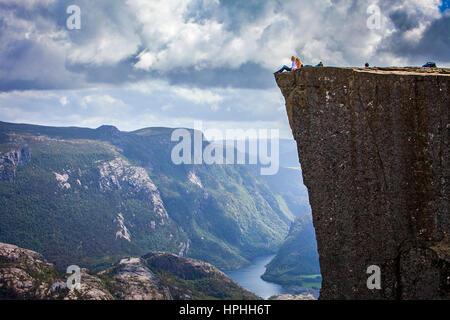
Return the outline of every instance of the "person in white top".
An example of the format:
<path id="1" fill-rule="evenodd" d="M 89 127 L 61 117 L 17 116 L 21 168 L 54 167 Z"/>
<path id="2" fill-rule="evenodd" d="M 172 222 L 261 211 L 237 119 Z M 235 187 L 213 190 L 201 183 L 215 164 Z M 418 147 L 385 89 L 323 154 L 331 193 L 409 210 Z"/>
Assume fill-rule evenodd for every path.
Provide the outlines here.
<path id="1" fill-rule="evenodd" d="M 284 71 L 292 71 L 297 69 L 298 67 L 296 63 L 296 57 L 294 56 L 291 57 L 292 65 L 293 66 L 289 67 L 285 65 L 279 70 L 276 72 L 275 73 L 275 74 L 280 73 Z"/>

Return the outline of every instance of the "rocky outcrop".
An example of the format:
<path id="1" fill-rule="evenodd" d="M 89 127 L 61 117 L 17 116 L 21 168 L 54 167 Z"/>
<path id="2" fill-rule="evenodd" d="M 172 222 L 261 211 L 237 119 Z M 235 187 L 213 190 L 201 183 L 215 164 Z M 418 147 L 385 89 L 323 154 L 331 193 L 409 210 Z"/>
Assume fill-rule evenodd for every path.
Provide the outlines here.
<path id="1" fill-rule="evenodd" d="M 34 299 L 57 298 L 58 292 L 52 292 L 52 286 L 56 281 L 59 274 L 55 267 L 47 262 L 41 255 L 33 251 L 20 248 L 16 246 L 7 244 L 0 243 L 0 299 Z"/>
<path id="2" fill-rule="evenodd" d="M 150 253 L 142 257 L 148 267 L 160 276 L 162 283 L 169 288 L 170 294 L 174 299 L 188 300 L 209 299 L 215 299 L 248 300 L 261 299 L 240 286 L 211 264 L 189 258 L 180 257 L 174 254 L 159 252 L 155 253 Z"/>
<path id="3" fill-rule="evenodd" d="M 64 189 L 70 189 L 71 187 L 72 186 L 68 183 L 69 175 L 66 173 L 64 173 L 60 174 L 56 172 L 53 172 L 54 176 L 55 174 L 55 179 L 57 180 L 59 188 Z"/>
<path id="4" fill-rule="evenodd" d="M 173 300 L 168 287 L 162 285 L 158 278 L 148 267 L 142 258 L 124 258 L 117 265 L 100 274 L 109 276 L 112 281 L 109 281 L 110 285 L 108 286 L 115 296 L 122 300 Z"/>
<path id="5" fill-rule="evenodd" d="M 160 252 L 156 253 L 151 253 L 141 258 L 133 257 L 123 259 L 111 267 L 98 273 L 94 273 L 84 268 L 80 269 L 80 280 L 79 287 L 71 290 L 67 287 L 68 275 L 63 274 L 36 252 L 8 244 L 0 243 L 0 299 L 28 300 L 32 299 L 99 300 L 164 300 L 181 299 L 185 300 L 196 299 L 257 299 L 259 298 L 241 287 L 212 265 L 192 259 L 182 258 L 172 254 Z"/>
<path id="6" fill-rule="evenodd" d="M 115 220 L 116 223 L 117 221 L 119 228 L 119 229 L 116 233 L 116 240 L 118 237 L 126 240 L 129 242 L 131 242 L 131 237 L 129 232 L 127 228 L 124 223 L 124 218 L 122 214 L 120 212 Z"/>
<path id="7" fill-rule="evenodd" d="M 25 165 L 31 161 L 31 155 L 30 150 L 28 146 L 24 146 L 22 147 L 5 153 L 0 155 L 0 181 L 14 181 L 16 174 L 16 168 L 21 165 Z"/>
<path id="8" fill-rule="evenodd" d="M 284 295 L 279 295 L 271 297 L 270 298 L 269 300 L 316 300 L 312 294 L 299 294 L 295 295 L 291 294 L 282 294 Z"/>
<path id="9" fill-rule="evenodd" d="M 58 271 L 55 266 L 47 262 L 39 253 L 8 244 L 0 243 L 0 300 L 8 299 L 17 300 L 52 300 L 56 299 L 83 300 L 110 300 L 115 298 L 108 290 L 103 279 L 89 272 L 85 269 L 81 269 L 81 287 L 72 291 L 67 288 L 67 276 Z"/>
<path id="10" fill-rule="evenodd" d="M 290 125 L 297 144 L 305 184 L 308 189 L 317 239 L 321 271 L 323 277 L 321 299 L 450 299 L 449 206 L 449 111 L 450 69 L 398 68 L 376 69 L 338 68 L 304 68 L 294 72 L 276 75 L 276 80 L 285 98 Z M 367 268 L 373 264 L 381 268 L 381 289 L 367 289 Z"/>
<path id="11" fill-rule="evenodd" d="M 216 276 L 223 277 L 232 282 L 232 280 L 227 278 L 225 274 L 210 264 L 189 258 L 181 258 L 174 254 L 158 252 L 156 253 L 150 253 L 144 256 L 144 258 L 150 265 L 159 270 L 163 270 L 185 280 L 196 280 Z"/>
<path id="12" fill-rule="evenodd" d="M 101 191 L 105 192 L 113 190 L 119 190 L 128 187 L 127 192 L 133 195 L 142 194 L 143 198 L 146 198 L 153 203 L 154 208 L 153 209 L 154 213 L 163 219 L 162 224 L 164 219 L 168 219 L 168 215 L 158 190 L 145 169 L 141 167 L 133 166 L 125 159 L 118 157 L 113 160 L 101 163 L 98 168 L 100 176 L 99 185 Z"/>
<path id="13" fill-rule="evenodd" d="M 89 270 L 83 268 L 81 269 L 80 284 L 80 288 L 76 288 L 72 290 L 70 290 L 65 286 L 67 279 L 66 275 L 63 276 L 64 282 L 56 282 L 62 285 L 61 288 L 64 290 L 60 297 L 65 300 L 114 300 L 120 298 L 111 293 L 108 282 L 101 278 L 97 275 L 90 272 Z"/>

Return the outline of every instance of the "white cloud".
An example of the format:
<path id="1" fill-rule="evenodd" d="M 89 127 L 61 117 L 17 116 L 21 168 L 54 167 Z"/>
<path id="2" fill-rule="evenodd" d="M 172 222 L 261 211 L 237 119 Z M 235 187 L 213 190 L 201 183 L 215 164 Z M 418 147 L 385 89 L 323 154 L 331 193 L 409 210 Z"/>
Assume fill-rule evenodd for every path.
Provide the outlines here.
<path id="1" fill-rule="evenodd" d="M 130 56 L 136 53 L 140 44 L 139 36 L 131 32 L 121 33 L 122 29 L 116 30 L 107 25 L 99 28 L 97 37 L 91 41 L 81 45 L 73 45 L 67 52 L 67 58 L 72 63 L 77 63 L 99 65 L 113 65 Z"/>
<path id="2" fill-rule="evenodd" d="M 68 98 L 65 96 L 64 96 L 60 98 L 59 101 L 62 106 L 66 106 L 69 102 Z"/>
<path id="3" fill-rule="evenodd" d="M 291 54 L 298 54 L 309 64 L 317 63 L 320 59 L 331 65 L 359 65 L 368 59 L 380 64 L 389 64 L 393 55 L 381 55 L 377 50 L 380 44 L 395 31 L 393 24 L 389 22 L 389 16 L 393 11 L 401 9 L 419 15 L 420 19 L 418 27 L 405 33 L 405 38 L 419 39 L 428 25 L 441 16 L 438 8 L 439 0 L 419 0 L 391 2 L 392 6 L 382 6 L 383 1 L 371 1 L 365 5 L 349 0 L 343 0 L 338 2 L 301 0 L 287 0 L 278 5 L 274 2 L 269 3 L 259 18 L 248 21 L 241 21 L 241 27 L 232 31 L 215 16 L 198 21 L 186 17 L 190 6 L 196 0 L 146 1 L 126 1 L 132 12 L 136 12 L 137 19 L 142 25 L 142 38 L 145 49 L 140 52 L 136 65 L 137 69 L 162 71 L 172 69 L 192 66 L 198 69 L 221 67 L 229 67 L 236 68 L 247 62 L 254 62 L 270 70 L 286 62 Z M 367 26 L 367 7 L 371 4 L 377 4 L 381 6 L 382 21 L 386 21 L 380 30 L 369 30 Z M 218 2 L 210 1 L 208 6 L 220 10 Z"/>
<path id="4" fill-rule="evenodd" d="M 363 2 L 350 0 L 330 1 L 291 0 L 262 2 L 258 14 L 247 19 L 241 18 L 231 27 L 233 11 L 227 12 L 228 8 L 215 0 L 126 0 L 114 2 L 78 0 L 82 13 L 82 30 L 70 32 L 51 19 L 38 13 L 31 18 L 35 6 L 51 7 L 57 2 L 53 0 L 32 0 L 20 5 L 30 12 L 23 16 L 15 14 L 13 10 L 3 10 L 0 14 L 2 24 L 8 26 L 0 50 L 0 58 L 10 57 L 12 48 L 19 45 L 16 50 L 22 50 L 16 61 L 10 58 L 0 60 L 0 78 L 28 82 L 39 81 L 41 86 L 56 87 L 74 87 L 89 86 L 84 77 L 91 67 L 114 67 L 120 62 L 130 60 L 136 71 L 158 71 L 163 78 L 166 71 L 187 68 L 198 70 L 225 68 L 237 68 L 246 63 L 251 62 L 273 71 L 287 62 L 292 54 L 298 55 L 308 64 L 315 64 L 321 60 L 327 65 L 360 65 L 367 61 L 377 65 L 391 65 L 393 59 L 404 64 L 418 63 L 408 55 L 380 49 L 394 35 L 405 41 L 418 42 L 429 25 L 442 16 L 438 8 L 439 0 L 382 1 L 378 0 Z M 391 13 L 401 10 L 418 22 L 416 27 L 399 33 L 390 17 Z M 366 25 L 368 4 L 379 4 L 384 22 L 380 30 L 369 30 Z M 81 69 L 66 67 L 73 65 L 83 65 Z M 108 81 L 108 77 L 99 77 L 99 82 Z M 448 65 L 450 61 L 437 61 L 441 65 Z M 27 40 L 27 47 L 23 48 L 23 39 Z M 11 0 L 7 0 L 6 4 L 17 3 Z M 90 80 L 96 81 L 94 73 Z"/>
<path id="5" fill-rule="evenodd" d="M 342 66 L 361 65 L 367 61 L 372 65 L 413 65 L 423 56 L 393 50 L 391 45 L 399 42 L 418 43 L 428 27 L 442 16 L 437 7 L 439 0 L 382 1 L 324 0 L 319 1 L 301 0 L 266 1 L 256 7 L 253 2 L 231 2 L 232 10 L 215 0 L 169 0 L 77 1 L 82 9 L 82 30 L 68 31 L 53 19 L 32 10 L 37 6 L 57 8 L 55 0 L 33 0 L 19 4 L 32 11 L 19 15 L 13 9 L 0 11 L 0 32 L 2 39 L 0 50 L 0 82 L 10 80 L 12 89 L 24 90 L 23 86 L 42 89 L 66 87 L 81 89 L 69 91 L 54 90 L 48 91 L 31 90 L 0 93 L 1 120 L 56 125 L 71 125 L 95 127 L 104 124 L 113 124 L 123 130 L 132 130 L 147 126 L 193 127 L 194 120 L 201 119 L 213 126 L 224 128 L 257 127 L 279 127 L 285 136 L 290 134 L 284 109 L 284 100 L 275 85 L 261 90 L 238 88 L 248 82 L 245 74 L 239 74 L 233 87 L 215 87 L 207 81 L 219 81 L 229 70 L 250 62 L 273 71 L 287 62 L 292 54 L 299 55 L 306 64 L 314 64 L 322 60 L 325 64 Z M 380 5 L 383 23 L 380 30 L 368 30 L 366 23 L 368 16 L 366 10 L 371 2 Z M 401 12 L 413 26 L 405 31 L 399 21 L 393 21 L 392 14 Z M 196 76 L 183 69 L 205 71 L 206 78 L 199 86 L 192 78 Z M 183 85 L 167 76 L 167 70 L 184 79 Z M 121 80 L 115 79 L 126 67 L 131 74 Z M 3 0 L 2 3 L 18 5 L 17 1 Z M 436 61 L 440 65 L 450 65 L 450 61 Z M 64 10 L 47 14 L 66 14 Z M 102 85 L 110 80 L 117 85 Z"/>
<path id="6" fill-rule="evenodd" d="M 171 90 L 177 95 L 182 98 L 193 102 L 197 104 L 216 104 L 221 102 L 225 99 L 219 94 L 215 93 L 211 90 L 204 90 L 196 88 L 171 87 Z"/>
<path id="7" fill-rule="evenodd" d="M 187 18 L 189 5 L 197 1 L 177 0 L 165 1 L 126 1 L 132 11 L 136 13 L 136 18 L 142 25 L 142 37 L 145 48 L 138 56 L 135 67 L 139 69 L 165 71 L 163 70 L 194 66 L 197 70 L 224 66 L 236 68 L 247 62 L 254 62 L 266 66 L 273 67 L 273 60 L 281 60 L 288 52 L 292 52 L 295 48 L 295 34 L 286 28 L 288 20 L 286 16 L 269 11 L 254 22 L 248 23 L 243 22 L 242 28 L 235 32 L 226 29 L 226 25 L 213 18 L 197 21 Z M 219 10 L 219 1 L 205 1 L 209 6 Z"/>
<path id="8" fill-rule="evenodd" d="M 228 38 L 232 35 L 225 31 L 223 24 L 213 20 L 207 20 L 200 23 L 186 17 L 189 12 L 189 5 L 196 1 L 182 0 L 156 0 L 152 1 L 134 0 L 126 2 L 132 12 L 136 13 L 136 18 L 142 27 L 141 35 L 145 49 L 139 55 L 135 67 L 144 70 L 155 70 L 162 71 L 180 67 L 195 66 L 199 68 L 214 66 L 214 58 L 222 48 L 224 38 Z M 218 6 L 218 2 L 205 0 L 203 5 L 212 6 Z"/>
<path id="9" fill-rule="evenodd" d="M 120 115 L 127 112 L 130 107 L 124 102 L 121 99 L 115 98 L 107 94 L 103 94 L 95 94 L 87 95 L 81 98 L 80 106 L 84 109 L 95 114 L 113 114 Z"/>
<path id="10" fill-rule="evenodd" d="M 23 1 L 23 2 L 21 5 L 26 8 L 29 9 L 36 7 L 37 5 L 48 6 L 55 3 L 57 1 L 55 0 L 25 0 L 27 1 Z M 7 5 L 15 5 L 17 4 L 17 0 L 2 0 L 2 4 L 3 3 Z"/>

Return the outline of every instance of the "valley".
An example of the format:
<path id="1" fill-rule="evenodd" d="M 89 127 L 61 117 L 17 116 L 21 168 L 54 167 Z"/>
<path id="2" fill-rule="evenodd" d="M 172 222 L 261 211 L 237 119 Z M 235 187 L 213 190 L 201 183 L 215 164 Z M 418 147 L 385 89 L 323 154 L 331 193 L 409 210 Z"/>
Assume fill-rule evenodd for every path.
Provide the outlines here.
<path id="1" fill-rule="evenodd" d="M 174 165 L 170 158 L 172 148 L 175 144 L 171 139 L 172 128 L 148 128 L 132 132 L 122 132 L 111 126 L 103 126 L 96 129 L 78 128 L 62 128 L 15 124 L 0 122 L 0 195 L 2 203 L 0 210 L 0 241 L 36 251 L 43 255 L 60 270 L 72 264 L 98 271 L 103 270 L 125 257 L 143 255 L 151 251 L 163 251 L 208 262 L 225 271 L 251 266 L 254 258 L 275 254 L 287 235 L 295 216 L 310 212 L 306 189 L 296 178 L 285 183 L 286 176 L 301 176 L 301 171 L 284 168 L 283 163 L 295 163 L 296 153 L 291 141 L 281 141 L 281 151 L 288 150 L 289 155 L 285 155 L 278 174 L 274 176 L 260 176 L 258 165 Z M 289 143 L 289 148 L 282 146 Z"/>
<path id="2" fill-rule="evenodd" d="M 261 277 L 264 273 L 266 269 L 266 265 L 276 256 L 273 255 L 258 257 L 253 260 L 251 265 L 237 270 L 229 271 L 226 274 L 232 279 L 248 290 L 265 299 L 267 299 L 273 296 L 289 293 L 286 289 L 284 289 L 281 285 L 263 280 Z"/>

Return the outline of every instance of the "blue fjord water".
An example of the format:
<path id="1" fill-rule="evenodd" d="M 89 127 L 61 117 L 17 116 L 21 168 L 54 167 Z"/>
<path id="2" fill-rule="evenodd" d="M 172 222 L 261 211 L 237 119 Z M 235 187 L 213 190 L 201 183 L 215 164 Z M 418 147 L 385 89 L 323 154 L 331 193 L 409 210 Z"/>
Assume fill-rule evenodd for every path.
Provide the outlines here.
<path id="1" fill-rule="evenodd" d="M 261 279 L 261 275 L 263 275 L 266 269 L 266 265 L 273 259 L 274 255 L 259 257 L 252 261 L 252 264 L 244 268 L 236 270 L 226 272 L 226 274 L 240 285 L 248 290 L 265 299 L 266 299 L 274 295 L 278 295 L 288 293 L 283 287 L 277 284 L 268 282 Z"/>

